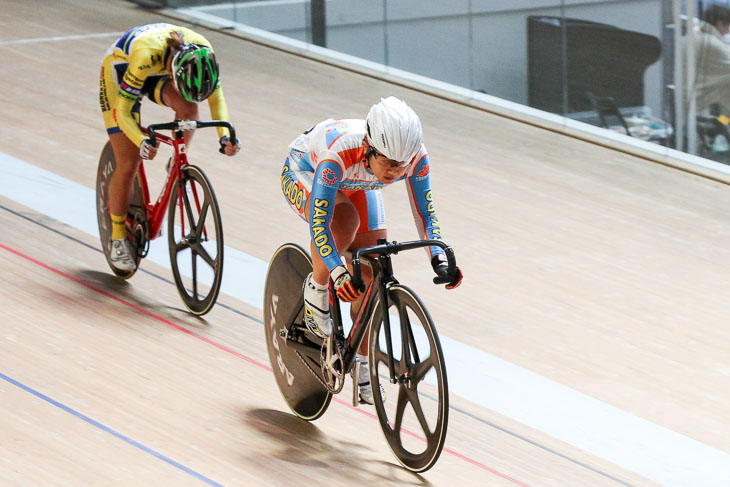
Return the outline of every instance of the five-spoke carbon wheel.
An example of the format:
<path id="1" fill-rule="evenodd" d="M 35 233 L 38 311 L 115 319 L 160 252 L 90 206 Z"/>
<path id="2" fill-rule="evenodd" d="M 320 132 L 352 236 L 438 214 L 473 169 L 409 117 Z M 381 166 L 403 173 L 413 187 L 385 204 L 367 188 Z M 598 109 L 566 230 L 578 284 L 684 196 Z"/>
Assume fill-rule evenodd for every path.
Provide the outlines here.
<path id="1" fill-rule="evenodd" d="M 195 315 L 202 315 L 210 311 L 216 301 L 221 285 L 223 269 L 223 253 L 224 247 L 221 218 L 218 204 L 210 182 L 202 171 L 197 166 L 187 165 L 182 170 L 181 182 L 173 187 L 168 212 L 168 241 L 172 272 L 177 289 L 186 307 Z"/>
<path id="2" fill-rule="evenodd" d="M 390 326 L 396 383 L 391 383 L 390 376 L 386 328 L 383 321 L 385 310 L 380 302 L 370 324 L 370 342 L 369 347 L 370 375 L 373 391 L 377 391 L 381 385 L 386 395 L 374 394 L 375 406 L 380 424 L 388 444 L 395 456 L 404 467 L 415 472 L 422 472 L 432 467 L 440 456 L 446 437 L 448 418 L 448 389 L 444 358 L 438 336 L 432 320 L 419 298 L 406 286 L 394 285 L 388 290 Z"/>

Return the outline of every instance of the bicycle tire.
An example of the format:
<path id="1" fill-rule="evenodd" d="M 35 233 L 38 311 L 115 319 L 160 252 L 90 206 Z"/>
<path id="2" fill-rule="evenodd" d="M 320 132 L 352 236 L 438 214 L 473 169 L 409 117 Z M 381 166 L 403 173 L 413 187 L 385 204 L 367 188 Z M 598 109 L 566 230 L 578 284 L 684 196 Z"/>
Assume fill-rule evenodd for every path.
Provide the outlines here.
<path id="1" fill-rule="evenodd" d="M 374 394 L 374 404 L 382 431 L 393 454 L 404 467 L 413 472 L 424 472 L 433 466 L 442 452 L 447 432 L 449 404 L 447 375 L 441 345 L 434 323 L 424 305 L 415 293 L 405 286 L 395 284 L 388 289 L 388 297 L 391 312 L 395 308 L 397 319 L 391 316 L 391 331 L 396 376 L 404 379 L 395 384 L 390 384 L 388 358 L 383 322 L 384 306 L 379 303 L 371 319 L 369 345 L 370 378 L 373 391 L 378 391 L 381 387 L 388 392 L 387 401 L 378 393 Z M 419 451 L 422 442 L 419 433 L 425 437 L 426 447 Z M 414 414 L 404 421 L 409 405 Z M 404 445 L 404 437 L 408 439 L 408 445 Z M 424 353 L 428 347 L 428 356 Z M 424 381 L 428 373 L 429 379 Z"/>
<path id="2" fill-rule="evenodd" d="M 218 203 L 211 184 L 201 169 L 191 164 L 182 168 L 181 181 L 173 186 L 168 209 L 168 243 L 171 266 L 176 287 L 183 302 L 189 311 L 194 315 L 201 316 L 209 312 L 216 302 L 222 282 L 224 247 L 222 224 Z M 182 193 L 182 203 L 178 196 Z"/>
<path id="3" fill-rule="evenodd" d="M 98 165 L 96 183 L 96 205 L 99 234 L 103 252 L 110 268 L 114 274 L 124 279 L 129 279 L 134 275 L 139 265 L 141 258 L 138 252 L 136 258 L 136 266 L 134 270 L 128 271 L 122 271 L 114 267 L 111 261 L 111 239 L 112 229 L 109 208 L 109 180 L 116 167 L 116 162 L 111 143 L 107 142 L 102 151 Z M 143 209 L 142 186 L 136 176 L 133 185 L 133 193 L 128 214 L 128 218 L 134 219 L 135 215 L 144 220 L 146 228 L 146 213 Z M 128 239 L 135 243 L 134 231 L 127 225 L 127 231 Z"/>
<path id="4" fill-rule="evenodd" d="M 309 354 L 301 357 L 288 341 L 286 334 L 290 324 L 287 322 L 296 311 L 297 304 L 301 302 L 303 281 L 312 270 L 312 262 L 307 252 L 296 244 L 288 243 L 278 248 L 271 259 L 266 279 L 264 301 L 264 325 L 267 348 L 276 383 L 286 404 L 293 413 L 304 420 L 312 421 L 322 416 L 330 404 L 332 395 L 302 360 L 308 360 L 313 370 L 320 370 L 320 347 L 312 347 Z M 299 310 L 294 320 L 303 327 L 303 311 Z"/>

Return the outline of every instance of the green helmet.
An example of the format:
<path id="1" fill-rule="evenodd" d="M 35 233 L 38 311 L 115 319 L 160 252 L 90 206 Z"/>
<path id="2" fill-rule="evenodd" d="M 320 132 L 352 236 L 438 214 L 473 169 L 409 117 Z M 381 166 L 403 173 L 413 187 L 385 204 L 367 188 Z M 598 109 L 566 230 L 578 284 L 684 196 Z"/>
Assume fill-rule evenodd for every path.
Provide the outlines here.
<path id="1" fill-rule="evenodd" d="M 219 82 L 219 67 L 214 53 L 210 47 L 194 44 L 185 44 L 172 58 L 172 77 L 179 91 L 187 101 L 196 103 L 204 100 L 210 96 L 217 87 Z"/>

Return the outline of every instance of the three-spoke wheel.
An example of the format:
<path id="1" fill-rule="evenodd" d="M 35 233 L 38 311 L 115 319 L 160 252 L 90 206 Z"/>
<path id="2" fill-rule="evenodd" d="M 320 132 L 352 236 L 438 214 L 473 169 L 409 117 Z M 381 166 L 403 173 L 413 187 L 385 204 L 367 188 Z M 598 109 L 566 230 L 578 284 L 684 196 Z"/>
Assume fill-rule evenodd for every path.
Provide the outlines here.
<path id="1" fill-rule="evenodd" d="M 168 210 L 168 242 L 172 271 L 177 289 L 186 307 L 195 315 L 202 315 L 208 312 L 215 303 L 220 290 L 222 278 L 224 245 L 220 210 L 210 182 L 200 168 L 192 165 L 188 165 L 182 168 L 181 181 L 173 187 Z"/>
<path id="2" fill-rule="evenodd" d="M 375 407 L 380 424 L 388 444 L 395 456 L 404 467 L 415 472 L 422 472 L 432 467 L 440 455 L 445 441 L 448 419 L 448 386 L 444 359 L 439 339 L 432 319 L 418 297 L 407 287 L 395 284 L 388 289 L 390 327 L 389 334 L 384 321 L 386 311 L 380 302 L 370 324 L 369 358 L 370 362 L 370 377 L 373 391 L 384 388 L 386 401 L 380 394 L 374 394 Z M 388 379 L 391 375 L 389 362 L 388 335 L 392 337 L 392 353 L 396 384 L 391 383 Z"/>

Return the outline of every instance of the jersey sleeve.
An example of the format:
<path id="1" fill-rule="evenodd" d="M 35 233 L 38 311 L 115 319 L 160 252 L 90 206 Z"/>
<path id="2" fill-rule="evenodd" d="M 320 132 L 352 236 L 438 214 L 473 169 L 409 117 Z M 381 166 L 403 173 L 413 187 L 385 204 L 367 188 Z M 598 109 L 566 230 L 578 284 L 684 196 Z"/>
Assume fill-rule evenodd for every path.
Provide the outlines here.
<path id="1" fill-rule="evenodd" d="M 326 159 L 321 161 L 317 166 L 310 196 L 310 213 L 309 217 L 310 227 L 310 234 L 318 254 L 327 266 L 330 271 L 342 264 L 333 236 L 330 230 L 330 224 L 333 216 L 337 191 L 342 177 L 342 171 L 339 165 L 333 160 Z"/>
<path id="2" fill-rule="evenodd" d="M 213 92 L 207 99 L 212 119 L 215 120 L 230 121 L 229 116 L 229 112 L 225 100 L 221 83 L 219 79 L 216 89 Z M 196 32 L 188 30 L 185 36 L 186 42 L 191 42 L 208 47 L 213 50 L 212 45 L 208 39 Z M 217 130 L 219 138 L 230 134 L 228 129 L 224 127 L 218 127 Z"/>
<path id="3" fill-rule="evenodd" d="M 440 240 L 442 239 L 440 226 L 435 212 L 431 189 L 430 174 L 430 163 L 428 155 L 426 153 L 416 165 L 410 176 L 407 178 L 406 185 L 414 219 L 420 239 L 433 239 Z M 440 247 L 433 246 L 425 248 L 430 260 L 437 255 L 443 254 L 443 250 Z"/>
<path id="4" fill-rule="evenodd" d="M 114 115 L 121 130 L 128 138 L 138 146 L 140 146 L 145 137 L 138 125 L 132 113 L 133 106 L 139 100 L 144 83 L 146 79 L 154 69 L 154 65 L 151 59 L 152 54 L 146 49 L 133 50 L 129 60 L 128 65 L 123 78 L 120 83 L 117 99 L 114 109 Z"/>
<path id="5" fill-rule="evenodd" d="M 221 84 L 219 81 L 217 86 L 213 93 L 208 98 L 208 103 L 211 114 L 211 119 L 216 120 L 229 121 L 229 112 L 225 101 Z M 229 136 L 230 134 L 228 129 L 224 127 L 218 127 L 217 130 L 219 138 L 225 136 Z M 230 142 L 235 143 L 235 140 Z"/>

